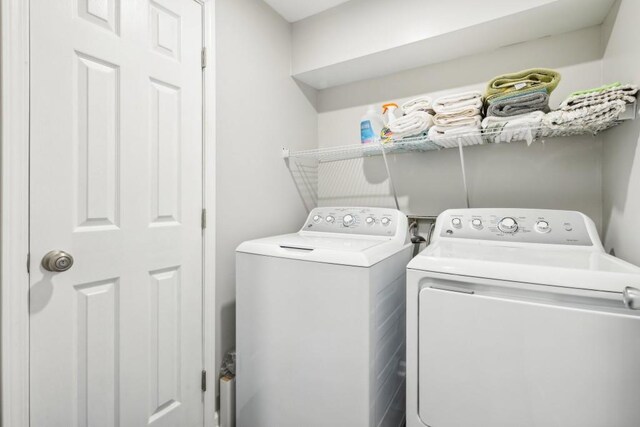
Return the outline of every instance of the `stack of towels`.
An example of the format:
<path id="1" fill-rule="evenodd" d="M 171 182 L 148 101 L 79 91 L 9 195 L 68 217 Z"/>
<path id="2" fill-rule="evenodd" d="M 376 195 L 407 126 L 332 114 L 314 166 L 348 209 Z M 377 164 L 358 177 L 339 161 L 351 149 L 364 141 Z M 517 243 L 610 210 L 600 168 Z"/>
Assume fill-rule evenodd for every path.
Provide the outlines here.
<path id="1" fill-rule="evenodd" d="M 482 118 L 481 113 L 483 102 L 482 93 L 474 91 L 441 97 L 434 102 L 432 107 L 435 112 L 433 119 L 434 126 L 429 129 L 429 138 L 437 144 L 443 147 L 455 147 L 459 145 L 473 145 L 483 143 L 480 131 Z"/>
<path id="2" fill-rule="evenodd" d="M 432 100 L 428 97 L 420 97 L 409 101 L 401 106 L 403 116 L 390 123 L 383 129 L 382 134 L 383 141 L 387 142 L 391 140 L 399 140 L 399 139 L 421 135 L 427 132 L 429 128 L 433 126 L 433 119 Z"/>
<path id="3" fill-rule="evenodd" d="M 497 117 L 493 116 L 487 117 L 483 120 L 482 125 L 486 141 L 496 143 L 518 141 L 526 141 L 529 145 L 539 136 L 541 123 L 546 114 L 541 111 L 535 111 L 529 113 L 508 117 Z"/>
<path id="4" fill-rule="evenodd" d="M 629 84 L 623 85 L 618 82 L 601 87 L 572 93 L 561 105 L 559 109 L 546 115 L 543 120 L 544 125 L 549 129 L 546 136 L 553 136 L 556 130 L 566 135 L 568 130 L 575 129 L 575 133 L 582 133 L 585 128 L 593 133 L 599 132 L 608 129 L 617 123 L 620 114 L 626 109 L 627 105 L 635 102 L 639 87 Z"/>
<path id="5" fill-rule="evenodd" d="M 561 76 L 556 70 L 538 68 L 502 75 L 495 78 L 489 82 L 486 93 L 486 117 L 482 124 L 486 139 L 491 142 L 508 142 L 525 139 L 530 144 L 538 135 L 538 131 L 545 113 L 549 111 L 549 99 L 550 95 L 560 82 Z"/>

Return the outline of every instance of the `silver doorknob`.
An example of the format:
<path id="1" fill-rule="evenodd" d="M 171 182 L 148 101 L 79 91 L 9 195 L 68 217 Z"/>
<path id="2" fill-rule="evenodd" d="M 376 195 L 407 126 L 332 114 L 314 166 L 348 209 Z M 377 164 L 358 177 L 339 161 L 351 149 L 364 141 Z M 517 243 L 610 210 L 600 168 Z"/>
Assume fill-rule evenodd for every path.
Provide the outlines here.
<path id="1" fill-rule="evenodd" d="M 73 257 L 69 254 L 63 251 L 57 250 L 53 250 L 46 254 L 43 258 L 41 263 L 44 269 L 53 272 L 63 272 L 69 270 L 72 266 L 74 262 Z"/>
<path id="2" fill-rule="evenodd" d="M 640 289 L 635 288 L 631 287 L 626 287 L 623 292 L 623 298 L 625 306 L 630 309 L 635 310 L 640 310 Z"/>

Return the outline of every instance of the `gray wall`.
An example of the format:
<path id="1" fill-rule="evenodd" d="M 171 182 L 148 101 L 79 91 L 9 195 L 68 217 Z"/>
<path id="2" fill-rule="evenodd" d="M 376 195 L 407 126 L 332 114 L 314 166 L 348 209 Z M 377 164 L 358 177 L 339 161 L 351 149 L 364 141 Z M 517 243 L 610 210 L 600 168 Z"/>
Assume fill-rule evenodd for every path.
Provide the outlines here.
<path id="1" fill-rule="evenodd" d="M 640 230 L 637 224 L 640 219 L 640 151 L 638 147 L 640 131 L 640 119 L 604 133 L 603 188 L 605 234 L 605 246 L 609 249 L 613 248 L 618 256 L 640 266 Z M 617 3 L 603 28 L 606 47 L 603 63 L 603 76 L 605 82 L 619 81 L 640 84 L 640 27 L 637 20 L 640 15 L 640 2 L 636 0 L 622 0 Z"/>
<path id="2" fill-rule="evenodd" d="M 319 91 L 319 143 L 321 147 L 339 146 L 359 142 L 359 118 L 365 113 L 367 104 L 381 104 L 392 99 L 400 102 L 420 94 L 435 96 L 474 89 L 483 91 L 487 81 L 498 74 L 533 67 L 548 67 L 558 69 L 562 74 L 562 81 L 552 96 L 551 103 L 555 107 L 572 91 L 601 85 L 601 31 L 599 26 L 502 48 L 488 54 L 477 55 L 404 72 L 390 76 Z M 602 222 L 602 139 L 588 136 L 548 140 L 543 144 L 538 142 L 529 147 L 523 143 L 470 147 L 465 150 L 471 207 L 523 207 L 579 210 L 587 214 L 600 226 Z M 419 215 L 436 215 L 448 208 L 464 206 L 465 201 L 457 149 L 435 152 L 390 156 L 391 168 L 400 197 L 401 208 L 407 213 Z M 343 165 L 327 164 L 319 168 L 319 204 L 324 205 L 338 204 L 391 206 L 390 191 L 379 159 L 345 161 Z"/>
<path id="3" fill-rule="evenodd" d="M 502 48 L 492 52 L 316 92 L 291 80 L 291 26 L 260 0 L 216 0 L 217 135 L 216 288 L 217 310 L 216 349 L 219 357 L 235 345 L 235 246 L 245 240 L 297 230 L 307 212 L 288 169 L 279 154 L 282 146 L 297 150 L 353 144 L 359 140 L 359 121 L 368 104 L 405 99 L 421 94 L 437 95 L 471 89 L 483 89 L 486 82 L 497 74 L 537 66 L 555 67 L 563 73 L 563 81 L 551 99 L 554 107 L 570 92 L 615 80 L 640 82 L 639 30 L 634 24 L 634 17 L 640 16 L 640 2 L 623 0 L 619 13 L 613 13 L 606 25 Z M 640 123 L 628 123 L 597 138 L 583 137 L 550 140 L 527 147 L 524 143 L 467 148 L 466 153 L 472 207 L 504 206 L 573 209 L 584 211 L 606 230 L 607 247 L 615 247 L 619 256 L 640 264 L 640 244 L 632 223 L 640 214 L 640 161 L 637 147 Z M 446 208 L 464 205 L 459 160 L 455 149 L 422 154 L 406 154 L 390 158 L 403 209 L 412 214 L 435 215 Z M 391 205 L 391 198 L 379 158 L 324 165 L 319 170 L 319 205 Z"/>
<path id="4" fill-rule="evenodd" d="M 216 63 L 217 151 L 216 178 L 217 182 L 216 217 L 216 312 L 217 326 L 216 335 L 217 367 L 222 355 L 235 345 L 235 249 L 241 241 L 295 231 L 306 218 L 306 211 L 280 154 L 280 148 L 285 145 L 295 149 L 308 149 L 317 147 L 317 114 L 314 107 L 315 92 L 301 89 L 290 77 L 291 45 L 291 29 L 288 23 L 260 0 L 216 0 Z"/>

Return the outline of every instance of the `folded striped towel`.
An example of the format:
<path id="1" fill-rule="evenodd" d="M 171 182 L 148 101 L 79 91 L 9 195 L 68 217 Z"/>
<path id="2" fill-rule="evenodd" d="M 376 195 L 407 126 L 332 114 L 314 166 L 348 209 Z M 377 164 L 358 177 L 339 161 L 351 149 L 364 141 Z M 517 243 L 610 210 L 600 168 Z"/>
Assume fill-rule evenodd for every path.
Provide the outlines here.
<path id="1" fill-rule="evenodd" d="M 569 133 L 581 133 L 586 130 L 595 133 L 605 130 L 615 125 L 618 121 L 621 113 L 626 109 L 627 105 L 634 102 L 638 93 L 638 87 L 630 84 L 622 85 L 618 83 L 613 83 L 602 87 L 575 92 L 562 102 L 559 109 L 544 116 L 543 123 L 546 127 L 545 136 L 553 136 L 556 132 Z"/>
<path id="2" fill-rule="evenodd" d="M 540 68 L 536 69 L 531 69 L 499 76 L 489 82 L 486 92 L 486 101 L 490 103 L 493 99 L 506 94 L 516 94 L 514 93 L 524 94 L 542 89 L 545 89 L 549 95 L 558 85 L 561 79 L 561 75 L 557 71 L 549 69 Z"/>
<path id="3" fill-rule="evenodd" d="M 476 108 L 466 108 L 468 109 L 455 113 L 438 113 L 434 116 L 433 121 L 435 125 L 440 126 L 456 127 L 457 126 L 476 126 L 480 124 L 481 120 L 480 110 Z"/>
<path id="4" fill-rule="evenodd" d="M 482 95 L 480 92 L 474 91 L 468 92 L 444 96 L 437 99 L 433 102 L 433 110 L 437 113 L 455 113 L 466 109 L 470 107 L 480 110 L 483 104 Z"/>
<path id="5" fill-rule="evenodd" d="M 627 103 L 631 103 L 635 102 L 638 91 L 638 87 L 630 84 L 624 85 L 617 84 L 609 85 L 587 91 L 575 92 L 568 97 L 559 107 L 565 110 L 586 107 L 616 100 L 621 100 Z"/>
<path id="6" fill-rule="evenodd" d="M 589 106 L 567 110 L 562 109 L 548 113 L 543 119 L 543 124 L 551 129 L 563 130 L 569 127 L 581 128 L 589 130 L 595 133 L 606 129 L 614 125 L 618 119 L 619 115 L 626 109 L 627 103 L 622 100 L 614 100 Z"/>
<path id="7" fill-rule="evenodd" d="M 623 86 L 620 82 L 615 82 L 613 83 L 607 84 L 599 87 L 588 89 L 577 91 L 570 94 L 568 98 L 584 95 L 589 95 L 593 94 L 612 90 L 616 90 L 631 87 L 634 85 L 627 85 Z"/>
<path id="8" fill-rule="evenodd" d="M 544 89 L 524 94 L 504 96 L 495 99 L 488 104 L 486 115 L 489 116 L 506 117 L 519 115 L 537 111 L 549 112 L 549 96 Z"/>
<path id="9" fill-rule="evenodd" d="M 526 141 L 530 145 L 540 134 L 540 128 L 542 121 L 546 114 L 541 111 L 530 112 L 530 113 L 507 117 L 494 117 L 496 116 L 486 117 L 482 122 L 482 126 L 485 138 L 489 142 L 496 143 L 518 141 Z"/>
<path id="10" fill-rule="evenodd" d="M 415 111 L 420 111 L 429 112 L 433 111 L 432 108 L 432 99 L 428 97 L 419 97 L 409 101 L 405 103 L 400 107 L 405 114 L 409 114 Z"/>

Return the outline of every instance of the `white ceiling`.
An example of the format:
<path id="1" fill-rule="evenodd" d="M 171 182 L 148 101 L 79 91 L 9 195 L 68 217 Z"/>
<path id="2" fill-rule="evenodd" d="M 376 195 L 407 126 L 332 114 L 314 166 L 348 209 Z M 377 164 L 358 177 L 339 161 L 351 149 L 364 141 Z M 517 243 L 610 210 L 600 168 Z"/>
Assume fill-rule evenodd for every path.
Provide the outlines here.
<path id="1" fill-rule="evenodd" d="M 294 22 L 321 12 L 346 2 L 350 0 L 263 0 L 268 4 L 289 22 Z"/>

